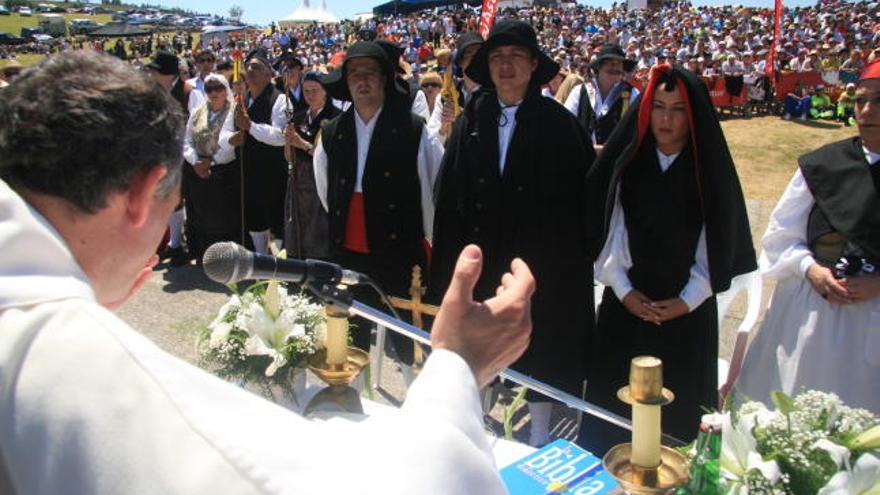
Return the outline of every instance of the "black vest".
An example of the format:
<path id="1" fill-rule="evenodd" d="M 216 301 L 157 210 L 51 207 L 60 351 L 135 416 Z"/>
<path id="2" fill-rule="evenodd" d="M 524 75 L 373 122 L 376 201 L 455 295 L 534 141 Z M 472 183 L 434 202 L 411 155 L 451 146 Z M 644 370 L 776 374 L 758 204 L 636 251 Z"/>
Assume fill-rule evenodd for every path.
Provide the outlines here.
<path id="1" fill-rule="evenodd" d="M 249 118 L 253 123 L 266 124 L 271 124 L 272 120 L 272 110 L 277 98 L 281 95 L 273 85 L 269 84 L 263 91 L 252 100 L 247 110 Z M 276 160 L 280 156 L 283 161 L 283 147 L 271 146 L 258 141 L 248 132 L 244 148 L 249 163 L 259 162 L 263 154 Z"/>
<path id="2" fill-rule="evenodd" d="M 603 145 L 607 140 L 621 119 L 623 112 L 624 102 L 629 100 L 632 89 L 626 82 L 621 82 L 625 87 L 618 93 L 618 97 L 608 111 L 602 117 L 597 119 L 594 109 L 592 107 L 586 87 L 587 82 L 580 87 L 581 94 L 577 114 L 578 120 L 587 132 L 588 136 L 592 137 L 595 132 L 595 145 Z"/>
<path id="3" fill-rule="evenodd" d="M 807 235 L 809 246 L 820 262 L 832 265 L 843 254 L 854 247 L 864 251 L 867 258 L 873 262 L 880 262 L 880 195 L 862 150 L 860 138 L 855 137 L 827 145 L 799 158 L 799 167 L 815 201 L 809 216 Z M 853 246 L 847 247 L 848 242 Z"/>
<path id="4" fill-rule="evenodd" d="M 371 139 L 362 180 L 368 246 L 372 255 L 396 255 L 400 263 L 424 263 L 423 240 L 425 236 L 423 230 L 420 185 L 417 168 L 417 158 L 424 122 L 422 118 L 414 115 L 404 105 L 386 104 L 377 121 Z M 354 191 L 357 172 L 357 140 L 355 126 L 354 105 L 349 110 L 327 123 L 322 130 L 322 144 L 328 159 L 328 183 L 327 200 L 330 217 L 330 239 L 336 249 L 342 247 L 350 201 Z"/>
<path id="5" fill-rule="evenodd" d="M 663 299 L 677 297 L 689 279 L 703 220 L 695 173 L 689 146 L 682 151 L 666 172 L 661 172 L 654 145 L 649 141 L 642 145 L 638 155 L 628 166 L 624 173 L 620 186 L 620 198 L 624 212 L 633 266 L 627 273 L 634 286 L 653 299 Z"/>

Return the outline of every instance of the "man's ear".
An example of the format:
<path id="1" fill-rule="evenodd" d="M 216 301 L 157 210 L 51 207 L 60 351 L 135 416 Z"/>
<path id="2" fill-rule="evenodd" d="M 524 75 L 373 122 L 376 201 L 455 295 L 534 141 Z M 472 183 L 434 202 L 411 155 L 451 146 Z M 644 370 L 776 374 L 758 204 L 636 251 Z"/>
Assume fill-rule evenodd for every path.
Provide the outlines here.
<path id="1" fill-rule="evenodd" d="M 166 165 L 162 164 L 157 164 L 139 175 L 133 182 L 125 194 L 126 198 L 126 213 L 133 227 L 139 227 L 145 224 L 148 218 L 153 205 L 156 200 L 158 191 L 163 178 L 168 174 L 168 169 Z"/>

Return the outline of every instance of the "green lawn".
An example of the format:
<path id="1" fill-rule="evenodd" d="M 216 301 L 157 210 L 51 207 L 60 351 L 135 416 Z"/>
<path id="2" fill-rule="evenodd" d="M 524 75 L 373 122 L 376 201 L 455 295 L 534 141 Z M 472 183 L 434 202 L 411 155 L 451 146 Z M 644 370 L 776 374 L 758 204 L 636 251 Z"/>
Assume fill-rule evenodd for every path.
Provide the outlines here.
<path id="1" fill-rule="evenodd" d="M 7 32 L 16 36 L 20 35 L 22 27 L 34 27 L 38 25 L 38 18 L 36 13 L 32 16 L 21 17 L 17 12 L 7 16 L 0 16 L 0 32 Z M 101 24 L 105 24 L 111 21 L 112 16 L 108 14 L 91 15 L 81 14 L 63 14 L 69 26 L 70 21 L 74 19 L 92 19 Z"/>

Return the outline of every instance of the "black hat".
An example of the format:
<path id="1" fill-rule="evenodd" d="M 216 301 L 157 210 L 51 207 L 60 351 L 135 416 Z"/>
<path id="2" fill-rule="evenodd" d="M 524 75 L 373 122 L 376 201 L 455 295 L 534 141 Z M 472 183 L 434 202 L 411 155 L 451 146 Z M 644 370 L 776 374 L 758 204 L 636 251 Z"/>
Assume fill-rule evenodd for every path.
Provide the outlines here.
<path id="1" fill-rule="evenodd" d="M 512 45 L 523 46 L 530 49 L 532 53 L 538 57 L 538 65 L 531 78 L 530 85 L 536 87 L 549 82 L 559 71 L 560 66 L 544 53 L 539 48 L 535 31 L 530 24 L 519 20 L 502 20 L 494 25 L 485 41 L 475 55 L 466 72 L 470 79 L 484 87 L 489 88 L 494 87 L 490 74 L 488 60 L 488 52 L 497 47 Z"/>
<path id="2" fill-rule="evenodd" d="M 179 58 L 172 53 L 165 51 L 158 51 L 153 57 L 153 58 L 145 67 L 156 71 L 164 75 L 180 75 Z"/>
<path id="3" fill-rule="evenodd" d="M 316 71 L 310 71 L 305 73 L 303 77 L 303 82 L 308 81 L 313 81 L 321 83 L 326 74 L 322 72 Z"/>
<path id="4" fill-rule="evenodd" d="M 275 70 L 280 72 L 283 68 L 283 64 L 287 63 L 288 67 L 294 66 L 298 65 L 302 70 L 305 66 L 301 59 L 297 57 L 293 51 L 289 49 L 285 49 L 280 56 L 275 59 L 273 66 Z"/>
<path id="5" fill-rule="evenodd" d="M 462 34 L 457 41 L 456 48 L 456 53 L 454 61 L 455 65 L 460 65 L 462 57 L 466 48 L 475 45 L 480 45 L 484 43 L 482 36 L 477 32 L 470 31 Z"/>
<path id="6" fill-rule="evenodd" d="M 624 69 L 626 72 L 630 72 L 636 67 L 636 60 L 627 59 L 623 50 L 618 44 L 612 43 L 605 43 L 594 61 L 590 65 L 591 69 L 598 71 L 599 68 L 605 60 L 619 60 L 623 62 Z"/>
<path id="7" fill-rule="evenodd" d="M 250 61 L 255 59 L 264 64 L 268 68 L 272 71 L 272 65 L 269 61 L 268 55 L 264 49 L 260 48 L 255 48 L 248 53 L 245 58 L 245 64 L 248 64 Z"/>
<path id="8" fill-rule="evenodd" d="M 347 71 L 346 66 L 349 61 L 356 58 L 368 57 L 377 60 L 386 78 L 386 93 L 396 90 L 395 79 L 395 74 L 386 52 L 377 42 L 358 41 L 348 50 L 341 66 L 324 77 L 322 83 L 329 96 L 337 100 L 352 101 L 346 78 Z"/>
<path id="9" fill-rule="evenodd" d="M 382 39 L 374 42 L 381 47 L 385 52 L 389 62 L 394 66 L 396 72 L 400 74 L 405 74 L 405 71 L 400 63 L 400 59 L 402 52 L 401 48 L 396 43 Z"/>

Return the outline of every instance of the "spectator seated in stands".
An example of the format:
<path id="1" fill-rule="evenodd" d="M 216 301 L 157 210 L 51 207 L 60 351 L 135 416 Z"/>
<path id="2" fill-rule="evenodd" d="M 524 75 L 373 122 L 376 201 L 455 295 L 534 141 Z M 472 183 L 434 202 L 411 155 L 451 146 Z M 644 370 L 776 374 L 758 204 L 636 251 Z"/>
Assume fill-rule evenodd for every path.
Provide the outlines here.
<path id="1" fill-rule="evenodd" d="M 817 85 L 816 90 L 810 99 L 809 118 L 814 119 L 833 119 L 835 114 L 834 106 L 830 97 L 825 91 L 825 85 Z"/>
<path id="2" fill-rule="evenodd" d="M 846 85 L 846 91 L 840 95 L 837 102 L 837 107 L 836 116 L 838 121 L 842 122 L 847 126 L 853 126 L 855 123 L 854 113 L 855 101 L 855 95 L 856 83 L 850 83 Z"/>
<path id="3" fill-rule="evenodd" d="M 811 94 L 809 94 L 809 88 L 804 88 L 797 86 L 792 93 L 786 94 L 783 104 L 785 112 L 782 119 L 788 120 L 794 118 L 806 119 L 807 114 L 809 113 L 811 102 Z"/>

